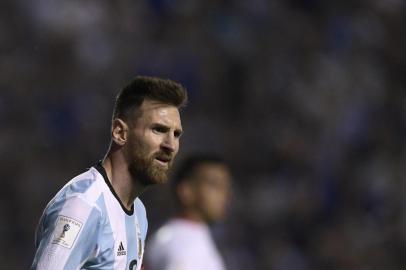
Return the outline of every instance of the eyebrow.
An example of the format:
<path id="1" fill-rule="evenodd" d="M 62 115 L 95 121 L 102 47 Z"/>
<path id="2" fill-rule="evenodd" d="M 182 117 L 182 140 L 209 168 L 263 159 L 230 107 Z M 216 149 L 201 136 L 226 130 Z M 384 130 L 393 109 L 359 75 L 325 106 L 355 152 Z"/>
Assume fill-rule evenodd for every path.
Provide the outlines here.
<path id="1" fill-rule="evenodd" d="M 166 131 L 170 130 L 170 127 L 164 124 L 160 123 L 155 123 L 151 125 L 155 128 L 161 128 L 165 130 Z M 183 134 L 183 130 L 181 129 L 175 129 L 174 133 L 177 134 L 175 133 L 179 134 L 176 136 L 180 137 Z"/>

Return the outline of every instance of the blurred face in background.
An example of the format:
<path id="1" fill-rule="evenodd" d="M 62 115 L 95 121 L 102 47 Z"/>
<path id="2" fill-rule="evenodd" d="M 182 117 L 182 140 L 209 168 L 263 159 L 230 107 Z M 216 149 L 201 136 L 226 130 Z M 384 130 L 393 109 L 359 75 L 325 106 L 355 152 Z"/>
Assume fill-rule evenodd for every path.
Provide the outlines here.
<path id="1" fill-rule="evenodd" d="M 203 163 L 198 165 L 197 165 L 192 174 L 190 180 L 183 183 L 188 191 L 188 198 L 184 202 L 186 209 L 199 219 L 208 223 L 218 221 L 224 218 L 229 200 L 231 191 L 231 175 L 229 170 L 224 164 L 210 163 Z"/>

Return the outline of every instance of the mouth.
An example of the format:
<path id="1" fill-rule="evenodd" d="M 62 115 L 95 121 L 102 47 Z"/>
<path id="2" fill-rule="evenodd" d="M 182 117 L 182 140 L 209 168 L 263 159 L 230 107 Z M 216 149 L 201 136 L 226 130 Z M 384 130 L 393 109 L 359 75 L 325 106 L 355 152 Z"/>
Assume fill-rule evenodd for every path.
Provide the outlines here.
<path id="1" fill-rule="evenodd" d="M 168 166 L 171 160 L 171 159 L 172 158 L 163 156 L 159 156 L 154 159 L 160 164 L 166 166 Z"/>

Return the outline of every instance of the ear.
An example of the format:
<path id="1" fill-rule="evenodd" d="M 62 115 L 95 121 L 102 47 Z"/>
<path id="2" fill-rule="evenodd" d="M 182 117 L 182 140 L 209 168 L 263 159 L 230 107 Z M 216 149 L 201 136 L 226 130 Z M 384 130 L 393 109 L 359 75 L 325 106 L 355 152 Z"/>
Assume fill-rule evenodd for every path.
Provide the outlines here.
<path id="1" fill-rule="evenodd" d="M 112 140 L 118 145 L 122 146 L 127 142 L 128 132 L 128 125 L 122 120 L 118 118 L 117 118 L 113 120 L 112 125 L 111 131 L 112 135 Z"/>

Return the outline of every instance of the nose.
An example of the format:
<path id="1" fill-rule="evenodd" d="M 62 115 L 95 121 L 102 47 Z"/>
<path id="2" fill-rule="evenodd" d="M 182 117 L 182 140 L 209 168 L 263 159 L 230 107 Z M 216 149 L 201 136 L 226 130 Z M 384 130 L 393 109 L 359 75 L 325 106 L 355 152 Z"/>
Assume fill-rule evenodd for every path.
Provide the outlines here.
<path id="1" fill-rule="evenodd" d="M 178 145 L 177 139 L 175 138 L 173 134 L 169 134 L 169 132 L 165 137 L 165 138 L 161 146 L 168 152 L 172 153 L 177 151 Z"/>

